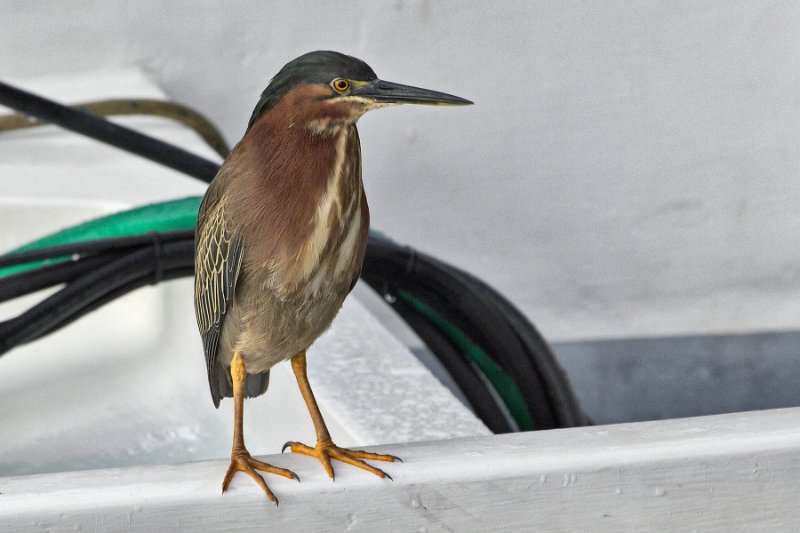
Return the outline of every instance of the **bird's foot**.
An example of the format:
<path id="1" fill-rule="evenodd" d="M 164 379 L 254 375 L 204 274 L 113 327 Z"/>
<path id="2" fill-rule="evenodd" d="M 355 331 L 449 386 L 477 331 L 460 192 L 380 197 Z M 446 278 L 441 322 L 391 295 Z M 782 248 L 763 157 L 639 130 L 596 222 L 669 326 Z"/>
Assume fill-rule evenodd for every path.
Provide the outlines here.
<path id="1" fill-rule="evenodd" d="M 387 473 L 365 462 L 363 459 L 392 462 L 396 461 L 402 462 L 401 458 L 386 454 L 380 454 L 357 450 L 351 450 L 338 447 L 331 440 L 320 442 L 313 448 L 301 443 L 290 441 L 283 445 L 282 452 L 290 447 L 292 453 L 299 453 L 317 458 L 322 464 L 329 477 L 334 480 L 334 472 L 330 459 L 335 459 L 368 471 L 382 478 L 393 479 Z"/>
<path id="2" fill-rule="evenodd" d="M 262 489 L 270 500 L 278 504 L 278 500 L 269 488 L 261 475 L 256 472 L 257 470 L 283 476 L 290 479 L 294 479 L 299 481 L 299 477 L 293 472 L 287 469 L 276 467 L 252 458 L 248 451 L 243 449 L 241 450 L 233 450 L 231 456 L 231 463 L 225 475 L 222 485 L 223 494 L 227 489 L 229 484 L 236 472 L 244 472 L 250 476 Z"/>

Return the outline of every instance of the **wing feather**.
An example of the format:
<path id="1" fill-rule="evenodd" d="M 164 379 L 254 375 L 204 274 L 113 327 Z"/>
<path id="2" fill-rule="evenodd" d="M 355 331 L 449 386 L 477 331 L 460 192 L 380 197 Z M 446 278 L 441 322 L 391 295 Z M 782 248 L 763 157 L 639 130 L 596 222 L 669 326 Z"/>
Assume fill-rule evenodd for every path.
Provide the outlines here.
<path id="1" fill-rule="evenodd" d="M 241 236 L 232 225 L 226 216 L 225 205 L 212 185 L 204 198 L 199 211 L 196 236 L 195 273 L 195 312 L 203 344 L 210 388 L 215 405 L 218 406 L 221 398 L 227 395 L 228 384 L 222 368 L 218 368 L 218 354 L 221 330 L 226 313 L 233 303 L 235 288 L 241 268 L 243 253 L 243 244 Z"/>

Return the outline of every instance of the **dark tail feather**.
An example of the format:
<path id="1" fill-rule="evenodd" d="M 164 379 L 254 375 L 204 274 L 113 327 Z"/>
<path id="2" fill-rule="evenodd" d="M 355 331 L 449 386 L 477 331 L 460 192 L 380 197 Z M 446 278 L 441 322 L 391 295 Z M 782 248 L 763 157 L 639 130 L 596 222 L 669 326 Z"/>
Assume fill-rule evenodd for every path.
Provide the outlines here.
<path id="1" fill-rule="evenodd" d="M 211 392 L 215 407 L 219 407 L 221 399 L 227 397 L 233 397 L 233 392 L 231 378 L 229 369 L 220 364 L 215 367 L 212 379 L 212 383 Z M 248 398 L 259 396 L 265 393 L 268 387 L 269 381 L 269 371 L 257 374 L 247 374 L 245 388 L 245 397 Z M 216 383 L 216 387 L 212 386 Z"/>
<path id="2" fill-rule="evenodd" d="M 269 371 L 257 374 L 247 374 L 245 394 L 247 398 L 257 397 L 265 393 L 269 384 Z"/>

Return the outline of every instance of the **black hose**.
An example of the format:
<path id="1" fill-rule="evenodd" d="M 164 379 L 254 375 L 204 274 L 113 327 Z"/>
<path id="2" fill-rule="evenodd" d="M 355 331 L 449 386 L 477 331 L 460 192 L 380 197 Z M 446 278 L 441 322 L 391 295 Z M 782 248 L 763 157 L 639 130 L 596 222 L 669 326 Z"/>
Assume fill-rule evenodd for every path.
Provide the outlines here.
<path id="1" fill-rule="evenodd" d="M 111 251 L 128 249 L 152 243 L 154 232 L 144 234 L 80 241 L 50 246 L 43 248 L 14 252 L 0 256 L 0 268 L 39 261 L 72 256 L 76 254 L 87 254 Z M 157 232 L 158 240 L 164 243 L 180 240 L 194 238 L 194 230 L 176 230 L 165 232 Z"/>
<path id="2" fill-rule="evenodd" d="M 56 285 L 68 282 L 89 270 L 94 269 L 109 262 L 114 256 L 101 256 L 86 257 L 79 261 L 62 261 L 40 267 L 36 269 L 7 276 L 0 285 L 0 302 L 4 302 L 17 297 Z"/>
<path id="3" fill-rule="evenodd" d="M 561 427 L 586 426 L 589 422 L 569 384 L 569 379 L 549 345 L 538 331 L 519 310 L 514 306 L 501 294 L 481 280 L 464 271 L 459 270 L 460 275 L 470 280 L 471 284 L 478 290 L 482 291 L 492 298 L 528 352 L 537 354 L 542 364 L 537 365 L 546 384 L 545 389 L 551 397 L 551 404 Z"/>
<path id="4" fill-rule="evenodd" d="M 526 331 L 526 338 L 542 338 L 537 330 L 526 320 L 523 328 L 519 319 L 522 315 L 517 312 L 516 320 L 512 320 L 507 311 L 510 304 L 495 291 L 487 288 L 484 283 L 476 283 L 476 279 L 457 268 L 425 255 L 425 261 L 420 261 L 421 265 L 431 264 L 439 274 L 440 283 L 446 283 L 450 280 L 458 280 L 453 285 L 461 288 L 472 297 L 463 300 L 455 320 L 468 322 L 469 331 L 475 331 L 477 338 L 494 344 L 493 354 L 506 371 L 513 376 L 536 376 L 527 385 L 527 390 L 518 382 L 523 394 L 529 396 L 536 406 L 548 404 L 551 408 L 547 411 L 551 415 L 553 427 L 567 427 L 580 424 L 575 419 L 574 408 L 577 402 L 564 373 L 547 344 L 530 342 L 527 346 L 523 344 L 519 330 Z M 476 328 L 476 318 L 482 322 L 481 327 Z M 488 315 L 474 314 L 483 312 Z"/>
<path id="5" fill-rule="evenodd" d="M 156 248 L 152 246 L 137 250 L 92 270 L 69 283 L 66 287 L 51 295 L 17 317 L 0 323 L 0 354 L 20 344 L 32 341 L 53 330 L 53 326 L 63 322 L 106 294 L 134 283 L 140 278 L 151 276 L 156 269 Z M 180 241 L 164 244 L 160 259 L 163 270 L 192 266 L 194 245 L 193 241 Z"/>
<path id="6" fill-rule="evenodd" d="M 513 429 L 491 395 L 487 391 L 486 386 L 473 367 L 446 336 L 441 333 L 434 325 L 403 301 L 399 299 L 391 305 L 395 310 L 425 343 L 429 350 L 435 354 L 437 358 L 453 379 L 466 398 L 474 412 L 493 433 L 508 433 Z"/>
<path id="7" fill-rule="evenodd" d="M 488 352 L 514 380 L 525 400 L 537 429 L 579 425 L 582 419 L 569 384 L 552 353 L 546 346 L 530 341 L 540 336 L 528 321 L 509 320 L 496 292 L 488 292 L 461 271 L 429 256 L 380 238 L 371 237 L 362 271 L 362 278 L 381 294 L 396 294 L 400 290 L 406 291 L 430 306 L 469 336 L 471 340 Z M 524 335 L 518 331 L 528 331 Z M 559 391 L 552 393 L 553 387 Z"/>
<path id="8" fill-rule="evenodd" d="M 555 427 L 555 423 L 545 395 L 543 391 L 543 383 L 532 364 L 523 369 L 509 365 L 507 359 L 523 364 L 527 360 L 517 346 L 512 346 L 513 336 L 494 309 L 484 302 L 476 301 L 468 288 L 460 284 L 456 284 L 443 273 L 429 268 L 422 256 L 418 255 L 414 268 L 397 289 L 405 291 L 435 310 L 446 320 L 460 329 L 476 344 L 489 353 L 514 380 L 528 407 L 534 427 L 541 429 Z M 505 350 L 505 354 L 500 358 L 497 354 Z M 369 281 L 369 274 L 365 272 L 365 280 Z M 470 313 L 476 320 L 470 319 Z"/>
<path id="9" fill-rule="evenodd" d="M 186 125 L 202 136 L 206 143 L 216 151 L 223 158 L 227 157 L 230 150 L 222 135 L 217 129 L 206 117 L 189 107 L 168 101 L 140 98 L 127 98 L 96 101 L 70 105 L 95 116 L 146 115 L 164 117 Z M 0 132 L 43 126 L 48 122 L 29 118 L 20 112 L 16 114 L 0 116 Z"/>
<path id="10" fill-rule="evenodd" d="M 104 293 L 103 295 L 77 309 L 72 313 L 66 316 L 60 322 L 48 321 L 48 328 L 42 331 L 34 340 L 38 339 L 66 326 L 84 316 L 120 297 L 139 288 L 152 284 L 152 274 L 147 274 L 131 281 L 125 285 Z M 193 266 L 170 269 L 165 272 L 162 281 L 167 281 L 180 278 L 193 276 L 194 270 Z"/>
<path id="11" fill-rule="evenodd" d="M 215 176 L 219 168 L 218 164 L 162 141 L 77 109 L 62 105 L 50 100 L 4 83 L 0 81 L 0 104 L 21 112 L 141 156 L 209 183 Z"/>

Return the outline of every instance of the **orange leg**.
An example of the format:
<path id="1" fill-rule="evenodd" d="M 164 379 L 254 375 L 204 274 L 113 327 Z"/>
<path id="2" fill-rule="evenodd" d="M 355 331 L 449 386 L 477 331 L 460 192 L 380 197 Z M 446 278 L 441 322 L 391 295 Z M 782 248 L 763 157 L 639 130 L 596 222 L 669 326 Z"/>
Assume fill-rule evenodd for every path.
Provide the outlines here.
<path id="1" fill-rule="evenodd" d="M 292 452 L 316 457 L 322 464 L 329 477 L 334 478 L 334 473 L 331 463 L 331 459 L 335 459 L 363 469 L 382 478 L 390 476 L 381 470 L 366 463 L 364 459 L 393 462 L 401 460 L 395 456 L 341 448 L 333 443 L 310 386 L 307 375 L 306 366 L 306 354 L 304 350 L 292 357 L 291 362 L 294 373 L 313 422 L 316 431 L 317 443 L 313 448 L 298 442 L 287 442 L 282 449 L 290 447 Z"/>
<path id="2" fill-rule="evenodd" d="M 263 490 L 269 499 L 277 504 L 278 500 L 269 488 L 261 475 L 255 471 L 258 470 L 283 476 L 292 479 L 300 480 L 292 471 L 270 465 L 252 458 L 245 446 L 243 434 L 243 408 L 245 391 L 246 370 L 244 360 L 240 353 L 236 352 L 233 357 L 231 368 L 234 398 L 234 432 L 231 456 L 231 463 L 227 471 L 222 484 L 222 492 L 224 493 L 236 472 L 241 471 L 249 475 Z"/>

